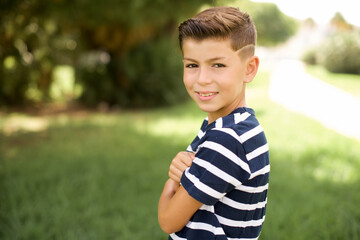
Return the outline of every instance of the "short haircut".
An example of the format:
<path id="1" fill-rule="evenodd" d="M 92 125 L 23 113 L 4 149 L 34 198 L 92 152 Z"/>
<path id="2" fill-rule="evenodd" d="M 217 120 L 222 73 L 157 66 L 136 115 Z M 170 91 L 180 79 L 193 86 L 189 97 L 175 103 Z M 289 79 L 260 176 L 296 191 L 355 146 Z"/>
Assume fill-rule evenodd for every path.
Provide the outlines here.
<path id="1" fill-rule="evenodd" d="M 235 51 L 239 50 L 245 47 L 252 46 L 246 51 L 250 50 L 250 54 L 254 54 L 257 35 L 255 26 L 249 14 L 241 11 L 237 8 L 231 7 L 214 7 L 205 10 L 199 13 L 192 18 L 189 19 L 180 24 L 179 29 L 179 40 L 181 51 L 182 49 L 183 41 L 187 39 L 191 39 L 199 41 L 207 39 L 231 39 L 231 48 Z"/>

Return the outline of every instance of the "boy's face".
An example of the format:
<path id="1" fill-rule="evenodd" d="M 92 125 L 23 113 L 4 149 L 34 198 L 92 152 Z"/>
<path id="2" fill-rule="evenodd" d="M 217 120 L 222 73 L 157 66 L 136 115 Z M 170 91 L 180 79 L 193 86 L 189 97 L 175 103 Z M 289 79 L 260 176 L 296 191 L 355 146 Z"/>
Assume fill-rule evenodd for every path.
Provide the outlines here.
<path id="1" fill-rule="evenodd" d="M 236 108 L 246 106 L 245 97 L 245 81 L 246 61 L 239 57 L 239 53 L 231 48 L 230 40 L 225 40 L 207 39 L 200 41 L 189 39 L 185 39 L 182 47 L 183 51 L 184 73 L 183 78 L 185 86 L 192 99 L 196 102 L 200 109 L 208 113 L 209 123 L 220 117 L 228 115 Z"/>

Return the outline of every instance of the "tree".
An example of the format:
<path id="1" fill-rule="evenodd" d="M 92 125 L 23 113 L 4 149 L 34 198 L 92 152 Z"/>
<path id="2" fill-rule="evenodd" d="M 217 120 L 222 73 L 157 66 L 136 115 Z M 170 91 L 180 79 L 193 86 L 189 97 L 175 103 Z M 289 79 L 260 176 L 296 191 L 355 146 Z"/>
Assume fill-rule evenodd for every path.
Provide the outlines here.
<path id="1" fill-rule="evenodd" d="M 334 16 L 330 21 L 330 25 L 336 30 L 349 31 L 353 30 L 353 26 L 347 22 L 340 12 L 336 12 Z"/>
<path id="2" fill-rule="evenodd" d="M 29 100 L 36 101 L 45 101 L 49 99 L 49 91 L 52 80 L 52 72 L 55 66 L 59 64 L 72 64 L 72 54 L 74 47 L 69 42 L 74 42 L 74 37 L 71 32 L 65 32 L 57 23 L 57 19 L 53 17 L 50 10 L 53 2 L 31 1 L 17 0 L 13 1 L 9 0 L 0 2 L 0 31 L 4 33 L 4 36 L 0 38 L 0 105 L 25 105 Z"/>

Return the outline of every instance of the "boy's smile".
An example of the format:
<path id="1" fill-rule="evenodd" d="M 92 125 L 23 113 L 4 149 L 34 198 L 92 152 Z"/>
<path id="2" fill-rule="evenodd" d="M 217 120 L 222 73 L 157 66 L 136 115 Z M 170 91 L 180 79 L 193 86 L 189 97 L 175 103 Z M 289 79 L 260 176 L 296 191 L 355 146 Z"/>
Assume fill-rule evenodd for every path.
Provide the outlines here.
<path id="1" fill-rule="evenodd" d="M 182 47 L 183 51 L 184 73 L 183 79 L 185 86 L 192 99 L 196 102 L 200 109 L 208 113 L 209 122 L 215 121 L 218 118 L 228 115 L 234 110 L 239 107 L 246 107 L 245 94 L 245 83 L 250 82 L 247 76 L 247 66 L 248 60 L 240 57 L 238 51 L 232 50 L 230 40 L 208 39 L 199 41 L 191 39 L 185 39 Z"/>
<path id="2" fill-rule="evenodd" d="M 197 92 L 195 91 L 199 98 L 203 101 L 208 101 L 214 98 L 218 93 L 219 92 Z"/>

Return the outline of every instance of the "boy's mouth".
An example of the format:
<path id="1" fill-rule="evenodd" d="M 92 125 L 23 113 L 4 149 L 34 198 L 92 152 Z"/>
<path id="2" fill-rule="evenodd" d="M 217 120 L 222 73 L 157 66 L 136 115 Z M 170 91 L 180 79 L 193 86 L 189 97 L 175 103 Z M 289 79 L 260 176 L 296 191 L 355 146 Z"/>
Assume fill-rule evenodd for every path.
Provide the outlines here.
<path id="1" fill-rule="evenodd" d="M 214 92 L 206 93 L 198 92 L 199 95 L 206 97 L 211 96 L 217 94 Z"/>
<path id="2" fill-rule="evenodd" d="M 195 93 L 197 94 L 200 99 L 201 100 L 206 101 L 210 100 L 215 97 L 218 93 L 219 92 L 200 92 L 196 91 Z"/>

